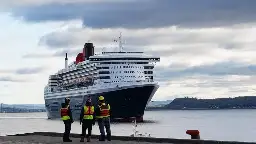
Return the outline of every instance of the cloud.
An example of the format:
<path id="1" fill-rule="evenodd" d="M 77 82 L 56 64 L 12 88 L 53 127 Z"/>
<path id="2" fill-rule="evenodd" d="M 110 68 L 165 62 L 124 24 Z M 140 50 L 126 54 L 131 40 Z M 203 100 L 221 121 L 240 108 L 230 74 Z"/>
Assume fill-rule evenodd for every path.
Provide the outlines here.
<path id="1" fill-rule="evenodd" d="M 38 1 L 30 0 L 17 1 L 15 0 L 10 0 L 8 1 L 3 1 L 2 0 L 1 5 L 5 7 L 9 7 L 14 6 L 12 7 L 27 6 L 35 6 L 47 4 L 51 4 L 55 3 L 60 4 L 68 4 L 84 2 L 89 3 L 94 3 L 111 2 L 119 2 L 119 0 L 71 0 L 73 1 L 67 0 L 36 0 Z M 134 0 L 123 0 L 123 2 L 132 1 Z"/>
<path id="2" fill-rule="evenodd" d="M 189 68 L 179 72 L 177 73 L 182 74 L 186 74 L 184 75 L 192 74 L 212 75 L 214 76 L 215 75 L 256 75 L 256 65 L 240 64 L 241 63 L 229 62 L 220 62 L 222 63 L 218 63 L 210 65 L 194 66 L 196 67 Z"/>
<path id="3" fill-rule="evenodd" d="M 123 39 L 125 42 L 124 51 L 142 51 L 148 54 L 161 57 L 161 62 L 156 66 L 172 66 L 171 70 L 176 69 L 181 69 L 177 67 L 187 68 L 204 64 L 212 64 L 230 61 L 244 63 L 255 64 L 256 59 L 255 56 L 255 52 L 256 39 L 254 35 L 256 28 L 254 25 L 249 25 L 245 27 L 242 25 L 238 26 L 226 28 L 224 27 L 214 28 L 182 28 L 174 26 L 163 28 L 149 28 L 136 30 L 134 29 L 95 29 L 79 27 L 68 28 L 63 31 L 52 32 L 44 35 L 44 42 L 41 40 L 41 44 L 48 47 L 52 51 L 56 51 L 50 56 L 59 56 L 64 57 L 66 51 L 67 52 L 72 55 L 76 56 L 78 52 L 81 52 L 84 44 L 87 39 L 94 43 L 96 52 L 100 52 L 103 46 L 106 46 L 105 51 L 115 50 L 119 50 L 113 46 L 118 46 L 118 43 L 113 43 L 114 39 L 119 36 L 119 32 L 122 31 Z M 46 41 L 54 41 L 56 38 L 60 45 L 52 45 Z M 74 44 L 65 46 L 66 43 L 72 43 Z M 67 38 L 63 38 L 63 44 L 61 41 L 63 36 Z"/>
<path id="4" fill-rule="evenodd" d="M 29 22 L 58 21 L 62 21 L 80 19 L 82 20 L 84 25 L 95 28 L 114 28 L 118 27 L 133 28 L 158 27 L 164 27 L 173 25 L 177 25 L 187 27 L 202 27 L 223 26 L 223 25 L 227 26 L 239 23 L 255 22 L 256 18 L 254 14 L 256 10 L 253 5 L 256 5 L 256 1 L 252 0 L 213 0 L 196 0 L 192 1 L 182 0 L 138 0 L 121 2 L 113 1 L 98 2 L 78 1 L 69 2 L 65 1 L 64 2 L 58 1 L 54 2 L 49 0 L 45 2 L 40 1 L 36 3 L 29 1 L 25 4 L 21 5 L 17 4 L 15 9 L 12 12 L 14 17 L 20 17 Z"/>
<path id="5" fill-rule="evenodd" d="M 46 69 L 42 67 L 38 67 L 36 68 L 25 68 L 19 69 L 14 72 L 17 74 L 36 74 L 44 71 Z"/>
<path id="6" fill-rule="evenodd" d="M 196 66 L 191 67 L 183 69 L 184 70 L 172 70 L 172 67 L 166 70 L 164 69 L 163 68 L 160 72 L 163 76 L 174 77 L 190 76 L 197 75 L 202 75 L 217 76 L 222 75 L 220 76 L 227 75 L 242 75 L 240 76 L 246 75 L 244 76 L 256 75 L 256 65 L 252 65 L 243 63 L 239 63 L 230 61 L 226 62 L 221 62 L 213 64 Z"/>
<path id="7" fill-rule="evenodd" d="M 32 53 L 34 54 L 26 54 L 21 57 L 24 58 L 37 58 L 35 59 L 42 58 L 48 58 L 52 56 L 48 54 L 36 53 Z"/>
<path id="8" fill-rule="evenodd" d="M 64 57 L 66 51 L 75 55 L 82 49 L 71 49 L 71 45 L 64 46 L 68 39 L 73 42 L 75 48 L 79 44 L 81 48 L 86 40 L 90 39 L 93 42 L 97 51 L 102 50 L 97 46 L 110 45 L 114 38 L 118 36 L 121 30 L 123 33 L 123 37 L 127 45 L 124 45 L 124 51 L 143 51 L 146 53 L 156 56 L 161 56 L 161 62 L 156 65 L 155 72 L 155 80 L 160 81 L 162 86 L 165 86 L 169 81 L 176 80 L 180 78 L 205 75 L 214 76 L 221 76 L 238 75 L 242 76 L 247 75 L 255 75 L 255 52 L 254 45 L 256 44 L 256 40 L 254 34 L 256 27 L 252 25 L 245 27 L 241 26 L 237 26 L 228 28 L 223 27 L 215 28 L 184 28 L 173 26 L 165 28 L 128 29 L 95 29 L 79 27 L 68 28 L 64 31 L 60 31 L 49 33 L 44 36 L 44 40 L 49 39 L 54 42 L 55 36 L 58 40 L 62 40 L 62 36 L 67 37 L 64 43 L 58 47 L 66 48 L 65 50 L 56 48 L 56 45 L 52 45 L 46 42 L 45 43 L 46 46 L 50 47 L 51 51 L 57 51 L 51 55 Z M 111 48 L 107 47 L 106 49 L 110 50 Z M 81 37 L 82 34 L 85 37 Z"/>
<path id="9" fill-rule="evenodd" d="M 191 76 L 185 76 L 174 79 L 173 80 L 164 82 L 164 85 L 161 85 L 160 89 L 157 91 L 155 99 L 166 99 L 166 97 L 173 97 L 173 98 L 189 96 L 190 97 L 205 98 L 203 99 L 212 98 L 229 97 L 242 96 L 246 96 L 255 95 L 256 89 L 255 80 L 256 82 L 256 76 L 252 76 L 230 75 L 217 75 L 213 76 L 207 75 L 193 75 Z"/>
<path id="10" fill-rule="evenodd" d="M 95 29 L 79 27 L 73 28 L 68 28 L 62 31 L 54 31 L 43 36 L 40 40 L 39 44 L 42 45 L 47 46 L 50 48 L 76 47 L 78 46 L 82 47 L 87 39 L 94 43 L 98 46 L 107 45 L 113 44 L 113 40 L 117 38 L 120 32 L 122 32 L 123 37 L 128 47 L 136 47 L 142 49 L 149 50 L 149 49 L 154 51 L 159 52 L 159 48 L 154 46 L 161 46 L 164 54 L 168 51 L 168 54 L 178 53 L 182 50 L 197 53 L 197 50 L 208 52 L 212 48 L 222 48 L 230 50 L 237 49 L 248 48 L 252 48 L 256 41 L 254 37 L 250 36 L 256 31 L 256 27 L 253 25 L 248 25 L 248 27 L 244 27 L 240 25 L 240 27 L 231 27 L 227 28 L 223 27 L 217 28 L 196 28 L 192 29 L 188 28 L 181 28 L 176 26 L 172 26 L 163 28 L 146 28 L 137 30 L 137 29 Z M 243 36 L 247 36 L 246 40 Z M 206 46 L 210 48 L 204 47 Z"/>
<path id="11" fill-rule="evenodd" d="M 7 73 L 11 74 L 9 73 L 13 74 L 22 75 L 33 74 L 37 74 L 43 72 L 45 72 L 43 71 L 47 68 L 43 67 L 34 67 L 28 68 L 28 67 L 26 68 L 21 68 L 14 70 L 0 70 L 0 73 Z"/>
<path id="12" fill-rule="evenodd" d="M 18 69 L 2 70 L 3 74 L 9 73 L 15 75 L 12 77 L 2 77 L 6 81 L 10 78 L 14 79 L 30 76 L 25 73 L 41 73 L 35 77 L 39 80 L 32 79 L 36 83 L 24 83 L 23 88 L 14 83 L 10 88 L 17 87 L 12 95 L 16 95 L 22 92 L 25 95 L 30 95 L 33 99 L 35 93 L 39 92 L 43 100 L 43 87 L 47 82 L 48 75 L 53 73 L 64 67 L 63 62 L 66 51 L 71 59 L 82 51 L 84 43 L 89 40 L 94 43 L 96 52 L 100 52 L 104 46 L 106 51 L 117 50 L 118 43 L 113 43 L 113 40 L 119 36 L 119 32 L 122 32 L 125 42 L 124 51 L 141 51 L 161 57 L 161 61 L 157 64 L 154 79 L 159 82 L 161 86 L 154 97 L 156 99 L 190 96 L 207 98 L 243 95 L 253 95 L 256 91 L 249 91 L 256 87 L 255 64 L 256 45 L 255 8 L 253 7 L 256 3 L 254 0 L 246 0 L 242 1 L 236 0 L 217 0 L 213 1 L 207 0 L 182 1 L 166 0 L 157 1 L 155 0 L 140 1 L 136 0 L 131 1 L 119 2 L 110 0 L 105 2 L 85 1 L 76 0 L 72 1 L 64 0 L 40 0 L 36 1 L 28 0 L 22 2 L 12 0 L 0 2 L 0 5 L 6 8 L 3 10 L 11 12 L 13 17 L 22 19 L 30 28 L 25 31 L 34 31 L 36 38 L 33 41 L 33 45 L 30 45 L 31 49 L 21 52 L 26 59 L 18 59 L 14 61 L 23 60 L 25 66 L 29 64 L 37 66 L 42 63 L 50 63 L 53 67 L 45 72 L 34 69 Z M 33 27 L 38 23 L 44 24 L 44 29 Z M 23 89 L 28 87 L 33 87 L 32 91 Z M 59 24 L 49 25 L 47 24 L 55 22 Z M 57 31 L 56 27 L 61 27 Z M 40 57 L 45 59 L 38 60 Z M 41 33 L 36 31 L 40 29 Z"/>
<path id="13" fill-rule="evenodd" d="M 5 77 L 0 77 L 0 82 L 27 82 L 30 80 L 20 79 L 12 77 L 4 76 Z"/>
<path id="14" fill-rule="evenodd" d="M 68 57 L 73 57 L 78 56 L 76 55 L 80 52 L 82 52 L 82 48 L 80 49 L 64 49 L 58 50 L 52 53 L 31 53 L 23 55 L 22 57 L 27 59 L 31 58 L 30 59 L 47 58 L 60 57 L 64 58 L 66 53 L 68 53 Z"/>

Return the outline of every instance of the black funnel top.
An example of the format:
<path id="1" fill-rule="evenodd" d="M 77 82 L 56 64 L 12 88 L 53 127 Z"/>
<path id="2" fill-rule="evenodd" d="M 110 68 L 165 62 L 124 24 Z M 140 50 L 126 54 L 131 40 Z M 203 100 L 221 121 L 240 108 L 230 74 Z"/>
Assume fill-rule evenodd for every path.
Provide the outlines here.
<path id="1" fill-rule="evenodd" d="M 67 53 L 66 54 L 65 60 L 68 60 Z"/>
<path id="2" fill-rule="evenodd" d="M 85 55 L 85 59 L 88 60 L 90 56 L 93 56 L 94 54 L 94 48 L 93 43 L 85 43 L 84 48 L 85 53 L 84 51 Z"/>

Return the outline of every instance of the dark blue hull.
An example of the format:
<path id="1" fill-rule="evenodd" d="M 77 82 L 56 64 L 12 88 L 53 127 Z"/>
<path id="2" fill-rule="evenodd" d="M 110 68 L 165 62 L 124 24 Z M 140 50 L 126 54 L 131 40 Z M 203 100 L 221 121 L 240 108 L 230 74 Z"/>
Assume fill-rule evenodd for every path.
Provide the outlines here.
<path id="1" fill-rule="evenodd" d="M 95 106 L 97 105 L 97 101 L 99 96 L 101 95 L 105 97 L 106 102 L 110 104 L 111 108 L 111 116 L 112 120 L 119 120 L 117 119 L 123 120 L 130 119 L 136 117 L 138 121 L 139 120 L 143 117 L 145 108 L 147 104 L 151 99 L 155 93 L 159 86 L 156 84 L 148 84 L 146 85 L 129 87 L 106 92 L 82 96 L 74 97 L 70 97 L 71 101 L 71 104 L 72 114 L 75 120 L 78 120 L 82 106 L 83 106 L 88 96 L 91 96 L 93 102 Z M 47 99 L 45 100 L 48 117 L 50 119 L 60 118 L 60 114 L 59 111 L 61 104 L 64 100 L 64 98 L 59 98 L 57 99 Z"/>

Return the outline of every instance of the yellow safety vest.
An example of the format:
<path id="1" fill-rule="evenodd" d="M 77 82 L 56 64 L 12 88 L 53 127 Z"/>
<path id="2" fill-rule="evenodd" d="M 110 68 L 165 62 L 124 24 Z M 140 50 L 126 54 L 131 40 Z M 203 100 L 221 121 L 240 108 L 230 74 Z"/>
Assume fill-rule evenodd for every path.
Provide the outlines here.
<path id="1" fill-rule="evenodd" d="M 83 119 L 93 119 L 94 110 L 94 106 L 84 106 L 84 115 Z"/>

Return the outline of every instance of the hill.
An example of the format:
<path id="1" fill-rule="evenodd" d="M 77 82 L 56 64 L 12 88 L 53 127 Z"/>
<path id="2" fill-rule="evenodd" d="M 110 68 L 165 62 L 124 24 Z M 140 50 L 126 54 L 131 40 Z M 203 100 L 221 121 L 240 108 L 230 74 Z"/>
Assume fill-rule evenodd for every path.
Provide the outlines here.
<path id="1" fill-rule="evenodd" d="M 162 107 L 172 102 L 172 100 L 167 100 L 165 101 L 150 101 L 147 106 L 148 107 Z"/>
<path id="2" fill-rule="evenodd" d="M 6 107 L 11 107 L 14 108 L 12 107 L 23 109 L 45 109 L 45 104 L 4 104 L 1 106 Z"/>
<path id="3" fill-rule="evenodd" d="M 1 104 L 0 111 L 0 112 L 9 113 L 17 113 L 32 112 L 45 112 L 45 105 L 43 104 Z"/>
<path id="4" fill-rule="evenodd" d="M 175 99 L 170 103 L 165 106 L 166 109 L 252 109 L 256 108 L 256 96 L 240 96 L 242 97 L 229 98 L 225 98 L 207 99 L 187 98 L 177 98 Z"/>

